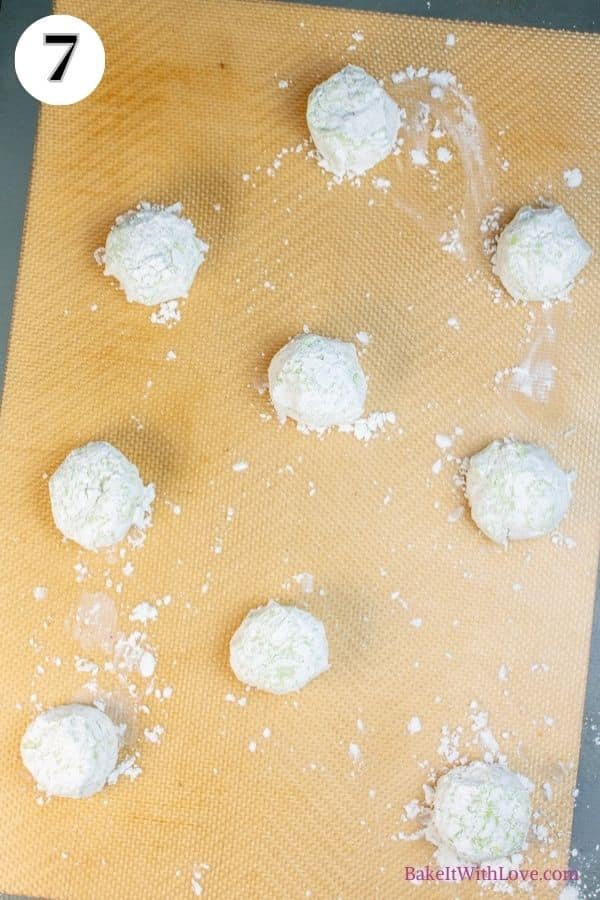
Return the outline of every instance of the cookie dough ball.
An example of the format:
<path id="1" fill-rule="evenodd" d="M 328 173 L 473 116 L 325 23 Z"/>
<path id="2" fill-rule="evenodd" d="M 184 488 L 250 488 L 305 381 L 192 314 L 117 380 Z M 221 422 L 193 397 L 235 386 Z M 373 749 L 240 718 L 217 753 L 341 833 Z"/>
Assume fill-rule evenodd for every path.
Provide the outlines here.
<path id="1" fill-rule="evenodd" d="M 182 208 L 180 202 L 167 207 L 141 202 L 135 211 L 130 211 L 118 217 L 106 240 L 106 246 L 96 252 L 96 260 L 104 266 L 104 275 L 116 277 L 128 300 L 150 306 L 187 296 L 199 267 L 204 259 L 209 246 L 197 237 L 193 223 L 181 216 Z"/>
<path id="2" fill-rule="evenodd" d="M 312 334 L 303 334 L 294 338 L 273 357 L 268 371 L 270 395 L 278 417 L 283 422 L 288 416 L 304 426 L 319 428 L 350 424 L 362 415 L 367 389 L 366 379 L 359 362 L 355 346 L 351 343 Z"/>
<path id="3" fill-rule="evenodd" d="M 56 526 L 67 537 L 86 549 L 95 550 L 116 544 L 124 537 L 132 526 L 145 527 L 155 493 L 153 485 L 144 486 L 136 466 L 127 459 L 118 449 L 105 442 L 91 442 L 70 453 L 49 480 L 49 486 L 52 512 Z"/>
<path id="4" fill-rule="evenodd" d="M 323 624 L 307 612 L 292 606 L 283 606 L 271 600 L 268 605 L 252 610 L 246 617 L 231 639 L 230 646 L 230 663 L 234 673 L 239 680 L 249 685 L 274 694 L 283 694 L 299 690 L 309 682 L 328 669 L 328 642 Z"/>
<path id="5" fill-rule="evenodd" d="M 543 448 L 532 444 L 509 440 L 495 441 L 470 459 L 466 479 L 466 495 L 470 504 L 472 517 L 482 532 L 495 542 L 505 544 L 509 540 L 521 540 L 545 535 L 556 527 L 568 511 L 571 499 L 571 483 L 574 476 L 562 470 Z"/>
<path id="6" fill-rule="evenodd" d="M 24 764 L 35 780 L 40 789 L 49 795 L 73 798 L 87 797 L 101 790 L 116 765 L 119 749 L 119 731 L 108 716 L 95 707 L 77 704 L 56 707 L 40 714 L 28 728 L 21 741 L 21 755 Z"/>
<path id="7" fill-rule="evenodd" d="M 493 264 L 494 273 L 499 277 L 508 293 L 518 300 L 546 302 L 559 299 L 566 300 L 574 281 L 590 258 L 591 248 L 579 234 L 574 222 L 561 206 L 535 209 L 527 206 L 521 208 L 499 237 Z"/>
<path id="8" fill-rule="evenodd" d="M 388 156 L 394 148 L 400 121 L 399 107 L 372 76 L 358 66 L 349 65 L 313 89 L 308 99 L 307 112 L 307 123 L 315 145 L 322 158 L 321 166 L 337 176 L 354 176 L 361 175 Z"/>
<path id="9" fill-rule="evenodd" d="M 499 765 L 474 762 L 467 765 L 456 767 L 437 781 L 433 805 L 433 822 L 440 844 L 450 847 L 460 858 L 472 863 L 489 862 L 522 850 L 528 833 L 531 814 L 531 804 L 529 791 L 523 778 Z"/>

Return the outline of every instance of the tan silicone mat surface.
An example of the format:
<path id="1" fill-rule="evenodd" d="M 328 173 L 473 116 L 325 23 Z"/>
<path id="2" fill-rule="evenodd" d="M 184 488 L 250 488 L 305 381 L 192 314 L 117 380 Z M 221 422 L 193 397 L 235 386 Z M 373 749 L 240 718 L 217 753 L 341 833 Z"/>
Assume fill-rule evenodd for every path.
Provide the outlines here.
<path id="1" fill-rule="evenodd" d="M 214 898 L 397 898 L 423 895 L 404 880 L 404 866 L 431 862 L 432 845 L 396 838 L 415 829 L 403 806 L 422 795 L 421 785 L 447 768 L 452 740 L 462 757 L 479 758 L 496 742 L 511 766 L 534 780 L 538 830 L 525 857 L 541 868 L 567 863 L 598 547 L 598 271 L 600 180 L 598 157 L 600 55 L 597 38 L 228 0 L 71 2 L 56 6 L 92 23 L 105 43 L 108 69 L 93 96 L 74 107 L 42 109 L 15 310 L 2 418 L 0 486 L 3 545 L 1 657 L 0 886 L 5 890 L 64 900 L 209 897 Z M 38 709 L 69 701 L 94 681 L 99 698 L 121 686 L 101 650 L 83 648 L 68 624 L 86 592 L 101 591 L 117 605 L 121 632 L 144 631 L 158 661 L 153 684 L 125 672 L 134 686 L 140 774 L 88 800 L 40 802 L 18 755 L 20 736 Z M 500 222 L 538 196 L 564 203 L 597 253 L 568 304 L 550 313 L 555 384 L 546 404 L 527 399 L 500 372 L 522 361 L 546 326 L 541 311 L 510 304 L 495 282 L 482 247 L 481 217 L 501 205 Z M 270 355 L 304 326 L 339 338 L 371 337 L 361 360 L 370 379 L 368 410 L 396 412 L 396 421 L 368 443 L 337 432 L 322 439 L 276 424 L 262 386 Z M 464 513 L 456 460 L 509 433 L 547 445 L 562 465 L 578 469 L 572 509 L 556 536 L 501 549 L 485 540 Z M 157 489 L 154 522 L 143 547 L 93 555 L 62 541 L 52 524 L 45 478 L 74 446 L 101 437 L 131 457 Z M 211 250 L 174 328 L 149 322 L 150 310 L 128 303 L 92 260 L 115 216 L 141 200 L 182 203 Z M 403 149 L 357 185 L 334 186 L 307 153 L 304 106 L 311 87 L 350 60 L 381 78 L 409 115 Z M 247 611 L 271 597 L 302 604 L 324 621 L 330 640 L 332 670 L 295 697 L 246 694 L 228 668 L 227 641 Z M 452 71 L 463 87 L 448 99 L 434 100 L 426 77 L 395 85 L 389 75 L 410 65 Z M 127 618 L 136 604 L 170 595 L 155 621 L 141 627 Z M 436 163 L 433 118 L 446 123 L 450 163 Z M 476 896 L 475 885 L 439 885 L 436 897 Z M 578 165 L 584 175 L 581 188 L 568 189 L 562 172 Z M 431 104 L 431 122 L 417 132 L 418 99 Z M 427 149 L 430 166 L 413 166 L 409 149 Z M 435 435 L 454 436 L 450 451 L 436 447 Z M 414 716 L 422 730 L 408 733 Z"/>

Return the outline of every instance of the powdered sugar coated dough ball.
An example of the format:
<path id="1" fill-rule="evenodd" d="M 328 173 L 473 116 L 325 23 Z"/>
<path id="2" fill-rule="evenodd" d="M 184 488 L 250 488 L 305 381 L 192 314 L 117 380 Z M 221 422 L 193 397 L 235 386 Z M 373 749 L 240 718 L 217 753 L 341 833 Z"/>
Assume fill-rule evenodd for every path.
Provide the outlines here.
<path id="1" fill-rule="evenodd" d="M 39 715 L 27 729 L 21 741 L 21 754 L 23 762 L 41 790 L 50 795 L 74 798 L 87 797 L 101 790 L 116 765 L 119 749 L 119 731 L 109 717 L 94 706 L 72 704 L 53 708 Z"/>
<path id="2" fill-rule="evenodd" d="M 136 466 L 127 459 L 118 449 L 106 442 L 91 442 L 71 452 L 49 480 L 51 506 L 55 524 L 65 536 L 87 549 L 94 550 L 114 545 L 120 541 L 134 524 L 142 529 L 146 526 L 155 492 L 153 485 L 144 486 Z"/>
<path id="3" fill-rule="evenodd" d="M 474 863 L 489 862 L 512 854 L 523 849 L 530 823 L 531 807 L 529 787 L 524 778 L 498 765 L 474 762 L 467 765 L 456 767 L 438 780 L 433 803 L 433 823 L 437 843 L 450 847 L 462 860 Z"/>
<path id="4" fill-rule="evenodd" d="M 493 262 L 494 273 L 499 277 L 508 293 L 515 299 L 546 302 L 558 299 L 566 299 L 575 279 L 589 260 L 592 249 L 579 234 L 574 222 L 561 206 L 535 209 L 527 206 L 521 208 L 500 236 Z"/>
<path id="5" fill-rule="evenodd" d="M 313 334 L 302 334 L 293 339 L 273 357 L 268 372 L 270 396 L 280 421 L 289 417 L 308 427 L 319 428 L 350 424 L 360 417 L 363 411 L 367 388 L 366 380 L 354 344 Z"/>
<path id="6" fill-rule="evenodd" d="M 283 694 L 299 690 L 309 682 L 328 669 L 328 644 L 323 624 L 309 613 L 293 606 L 283 606 L 271 600 L 268 605 L 252 610 L 246 617 L 231 639 L 230 646 L 230 664 L 236 677 L 244 683 L 274 694 Z"/>
<path id="7" fill-rule="evenodd" d="M 350 64 L 313 89 L 308 99 L 307 112 L 307 123 L 315 145 L 321 156 L 321 166 L 337 176 L 354 176 L 362 174 L 388 156 L 394 148 L 400 121 L 399 107 L 373 77 L 360 67 Z"/>
<path id="8" fill-rule="evenodd" d="M 196 236 L 195 229 L 191 221 L 182 217 L 182 206 L 178 203 L 165 207 L 142 202 L 136 209 L 118 217 L 106 240 L 106 246 L 95 253 L 97 261 L 104 266 L 104 275 L 116 277 L 128 300 L 147 305 L 153 305 L 187 296 L 199 267 L 203 261 L 209 246 Z"/>
<path id="9" fill-rule="evenodd" d="M 466 493 L 474 520 L 483 533 L 496 542 L 505 544 L 509 540 L 527 539 L 544 535 L 555 529 L 568 510 L 571 499 L 571 483 L 574 476 L 562 470 L 544 449 L 536 445 L 509 440 L 495 441 L 470 459 L 466 479 Z"/>

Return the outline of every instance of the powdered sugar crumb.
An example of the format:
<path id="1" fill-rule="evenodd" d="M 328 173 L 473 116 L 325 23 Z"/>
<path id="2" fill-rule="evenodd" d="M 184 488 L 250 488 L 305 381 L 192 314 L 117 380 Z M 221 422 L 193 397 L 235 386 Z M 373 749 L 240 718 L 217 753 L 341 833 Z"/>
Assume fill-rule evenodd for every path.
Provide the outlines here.
<path id="1" fill-rule="evenodd" d="M 129 620 L 133 622 L 138 621 L 144 624 L 150 621 L 154 621 L 158 616 L 158 608 L 145 601 L 136 606 L 129 615 Z"/>
<path id="2" fill-rule="evenodd" d="M 165 325 L 170 328 L 175 324 L 180 321 L 181 317 L 178 300 L 174 299 L 161 303 L 158 310 L 152 313 L 149 320 L 154 324 Z"/>
<path id="3" fill-rule="evenodd" d="M 452 446 L 453 442 L 453 437 L 448 435 L 440 434 L 435 434 L 435 443 L 438 448 L 443 451 L 448 449 Z"/>
<path id="4" fill-rule="evenodd" d="M 456 227 L 445 232 L 440 236 L 439 240 L 443 251 L 456 256 L 460 258 L 464 258 L 464 249 L 459 229 Z"/>
<path id="5" fill-rule="evenodd" d="M 142 768 L 137 764 L 135 755 L 130 755 L 125 758 L 119 763 L 108 777 L 107 784 L 114 785 L 120 777 L 125 777 L 133 781 L 142 773 Z"/>
<path id="6" fill-rule="evenodd" d="M 349 425 L 339 426 L 339 431 L 346 433 L 352 433 L 357 440 L 367 442 L 374 438 L 379 434 L 384 431 L 388 424 L 394 425 L 396 421 L 396 416 L 394 412 L 374 412 L 365 418 L 361 418 Z"/>
<path id="7" fill-rule="evenodd" d="M 378 190 L 382 191 L 386 194 L 391 186 L 391 181 L 388 179 L 379 176 L 377 177 L 373 177 L 372 182 L 373 187 Z"/>
<path id="8" fill-rule="evenodd" d="M 148 742 L 156 744 L 160 743 L 161 738 L 165 731 L 164 727 L 157 723 L 152 729 L 148 728 L 144 729 L 144 737 Z"/>
<path id="9" fill-rule="evenodd" d="M 423 150 L 418 148 L 410 150 L 410 155 L 413 165 L 418 166 L 424 166 L 428 165 L 428 158 L 427 153 Z"/>
<path id="10" fill-rule="evenodd" d="M 407 730 L 410 735 L 414 735 L 422 731 L 422 724 L 420 718 L 417 716 L 412 716 L 407 725 Z"/>
<path id="11" fill-rule="evenodd" d="M 583 178 L 580 168 L 574 168 L 572 169 L 568 169 L 563 172 L 563 178 L 567 187 L 574 189 L 581 186 Z"/>
<path id="12" fill-rule="evenodd" d="M 198 863 L 193 866 L 191 885 L 193 892 L 195 896 L 201 896 L 204 890 L 203 881 L 206 872 L 210 871 L 210 866 L 205 863 Z"/>
<path id="13" fill-rule="evenodd" d="M 436 153 L 437 160 L 442 163 L 447 163 L 451 161 L 453 157 L 452 152 L 447 148 L 442 146 L 437 148 Z"/>
<path id="14" fill-rule="evenodd" d="M 348 747 L 348 754 L 355 765 L 360 762 L 362 758 L 362 752 L 359 746 L 355 743 L 351 742 Z"/>

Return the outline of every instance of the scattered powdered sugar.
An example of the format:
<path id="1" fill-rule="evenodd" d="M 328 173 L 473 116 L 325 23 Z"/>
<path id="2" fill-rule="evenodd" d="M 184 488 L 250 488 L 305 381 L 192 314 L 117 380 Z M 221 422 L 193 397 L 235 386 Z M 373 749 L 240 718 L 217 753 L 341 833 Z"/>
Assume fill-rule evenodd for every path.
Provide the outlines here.
<path id="1" fill-rule="evenodd" d="M 77 583 L 82 583 L 88 578 L 90 574 L 90 570 L 84 563 L 78 562 L 73 567 L 76 573 L 76 577 L 75 579 Z"/>
<path id="2" fill-rule="evenodd" d="M 297 430 L 304 435 L 317 434 L 318 438 L 323 438 L 329 431 L 336 431 L 346 434 L 351 434 L 358 440 L 366 443 L 383 433 L 388 425 L 393 425 L 397 422 L 395 412 L 373 412 L 366 417 L 362 417 L 351 423 L 324 428 L 318 428 L 301 423 L 296 423 Z"/>
<path id="3" fill-rule="evenodd" d="M 427 166 L 429 161 L 427 154 L 424 150 L 418 148 L 410 150 L 410 155 L 413 165 L 418 166 Z"/>
<path id="4" fill-rule="evenodd" d="M 391 186 L 391 180 L 378 176 L 372 178 L 372 184 L 374 188 L 383 192 L 387 193 Z"/>
<path id="5" fill-rule="evenodd" d="M 578 168 L 571 169 L 568 169 L 563 172 L 563 178 L 567 187 L 574 189 L 581 186 L 583 180 L 582 171 Z"/>
<path id="6" fill-rule="evenodd" d="M 155 724 L 152 728 L 148 728 L 144 729 L 144 736 L 147 741 L 151 743 L 157 744 L 161 742 L 161 738 L 165 731 L 164 727 L 159 724 Z"/>
<path id="7" fill-rule="evenodd" d="M 99 670 L 99 666 L 95 663 L 83 658 L 76 655 L 74 658 L 74 662 L 75 668 L 78 672 L 83 673 L 97 674 Z"/>
<path id="8" fill-rule="evenodd" d="M 480 232 L 486 235 L 483 241 L 483 251 L 486 256 L 490 257 L 494 254 L 500 229 L 500 219 L 504 211 L 502 207 L 495 207 L 491 212 L 483 217 L 480 224 Z"/>
<path id="9" fill-rule="evenodd" d="M 415 819 L 421 814 L 422 810 L 422 805 L 417 799 L 413 799 L 408 803 L 404 805 L 405 814 L 408 821 L 411 821 Z"/>
<path id="10" fill-rule="evenodd" d="M 503 664 L 502 664 L 498 671 L 498 677 L 500 681 L 505 682 L 507 681 L 511 671 L 509 667 Z"/>
<path id="11" fill-rule="evenodd" d="M 452 152 L 446 147 L 441 146 L 436 149 L 436 157 L 439 162 L 444 163 L 448 163 L 452 160 L 453 156 Z"/>
<path id="12" fill-rule="evenodd" d="M 446 762 L 451 764 L 457 761 L 460 755 L 460 746 L 463 729 L 459 726 L 451 730 L 448 725 L 443 725 L 441 731 L 440 738 L 437 749 L 437 754 L 443 758 Z"/>
<path id="13" fill-rule="evenodd" d="M 127 536 L 127 543 L 133 548 L 137 549 L 143 546 L 147 536 L 146 528 L 150 527 L 152 524 L 151 518 L 148 518 L 143 529 L 135 526 L 131 529 Z"/>
<path id="14" fill-rule="evenodd" d="M 407 725 L 407 730 L 410 735 L 414 735 L 422 731 L 422 724 L 420 718 L 417 716 L 412 716 Z"/>
<path id="15" fill-rule="evenodd" d="M 253 167 L 252 174 L 248 172 L 241 173 L 242 181 L 255 188 L 257 178 L 265 176 L 270 179 L 274 178 L 282 168 L 285 161 L 300 157 L 306 159 L 310 159 L 316 155 L 315 151 L 310 149 L 310 141 L 305 139 L 295 145 L 282 147 L 275 155 L 267 165 L 257 165 Z M 283 79 L 278 82 L 279 89 L 286 90 L 290 85 L 291 81 Z"/>
<path id="16" fill-rule="evenodd" d="M 355 743 L 351 742 L 348 747 L 348 754 L 354 764 L 358 764 L 362 759 L 362 752 L 359 746 Z"/>
<path id="17" fill-rule="evenodd" d="M 156 658 L 146 643 L 147 635 L 139 631 L 134 631 L 128 635 L 121 634 L 115 642 L 114 651 L 114 664 L 118 670 L 132 671 L 137 670 L 144 679 L 152 678 L 156 667 Z"/>
<path id="18" fill-rule="evenodd" d="M 83 649 L 87 652 L 94 649 L 99 649 L 108 654 L 113 650 L 118 630 L 118 613 L 113 600 L 106 594 L 84 592 L 81 601 L 72 618 L 67 622 L 70 624 L 73 638 L 80 643 Z"/>
<path id="19" fill-rule="evenodd" d="M 73 702 L 93 703 L 129 734 L 126 743 L 131 743 L 135 738 L 138 713 L 150 714 L 148 703 L 152 697 L 162 703 L 173 695 L 172 686 L 158 687 L 155 680 L 157 657 L 144 632 L 137 630 L 127 634 L 119 629 L 117 609 L 111 597 L 102 593 L 84 593 L 77 609 L 67 620 L 73 636 L 89 655 L 92 650 L 99 650 L 105 657 L 104 661 L 75 655 L 74 664 L 77 671 L 91 675 L 93 680 L 87 682 L 74 698 Z M 159 608 L 168 607 L 173 600 L 169 594 L 151 603 L 144 601 L 135 606 L 130 615 L 131 621 L 146 623 L 156 621 Z M 128 757 L 119 764 L 111 777 L 113 782 L 122 775 L 134 779 L 142 770 L 135 764 L 136 757 Z M 146 740 L 158 744 L 164 731 L 162 725 L 143 730 Z M 117 687 L 109 691 L 102 690 L 98 681 L 105 678 L 116 679 Z M 122 564 L 127 550 L 122 548 L 112 561 Z M 134 679 L 137 674 L 143 681 L 143 686 Z M 106 582 L 112 584 L 112 580 L 108 577 Z"/>
<path id="20" fill-rule="evenodd" d="M 566 535 L 558 530 L 551 534 L 551 541 L 554 546 L 564 547 L 569 550 L 574 550 L 577 546 L 576 540 Z"/>
<path id="21" fill-rule="evenodd" d="M 465 259 L 465 254 L 461 234 L 461 221 L 465 214 L 460 217 L 453 213 L 453 226 L 446 231 L 440 236 L 439 240 L 443 251 L 455 256 L 460 259 Z"/>
<path id="22" fill-rule="evenodd" d="M 192 890 L 195 896 L 202 896 L 204 889 L 203 880 L 205 875 L 210 869 L 209 865 L 205 863 L 198 863 L 193 866 L 191 882 Z"/>
<path id="23" fill-rule="evenodd" d="M 445 70 L 440 71 L 431 71 L 428 76 L 430 83 L 443 89 L 446 89 L 456 84 L 457 80 L 454 74 Z"/>
<path id="24" fill-rule="evenodd" d="M 292 576 L 293 581 L 299 585 L 302 593 L 308 594 L 312 594 L 314 590 L 314 582 L 315 580 L 314 575 L 308 572 L 302 572 Z"/>
<path id="25" fill-rule="evenodd" d="M 511 368 L 510 388 L 522 394 L 527 397 L 544 403 L 547 402 L 553 385 L 556 368 L 547 360 L 533 361 L 533 347 L 531 352 L 521 364 Z"/>
<path id="26" fill-rule="evenodd" d="M 441 434 L 436 434 L 434 439 L 437 447 L 442 450 L 446 450 L 450 448 L 454 441 L 454 436 Z"/>
<path id="27" fill-rule="evenodd" d="M 171 327 L 181 320 L 181 315 L 178 299 L 161 302 L 157 311 L 153 312 L 150 317 L 150 321 L 154 324 L 165 325 Z"/>
<path id="28" fill-rule="evenodd" d="M 132 611 L 129 616 L 129 620 L 133 622 L 138 621 L 145 625 L 148 621 L 154 621 L 158 616 L 158 608 L 145 601 L 144 600 L 143 602 L 137 605 Z"/>
<path id="29" fill-rule="evenodd" d="M 581 895 L 577 886 L 573 885 L 567 885 L 561 889 L 558 895 L 558 900 L 584 900 L 584 896 Z"/>
<path id="30" fill-rule="evenodd" d="M 424 66 L 419 67 L 418 69 L 413 66 L 409 65 L 406 69 L 393 72 L 390 77 L 394 84 L 400 84 L 417 79 L 427 78 L 430 69 Z"/>
<path id="31" fill-rule="evenodd" d="M 465 728 L 460 725 L 452 729 L 448 724 L 442 726 L 437 752 L 447 764 L 453 764 L 457 762 L 465 763 L 469 757 L 461 752 L 461 744 L 464 748 L 484 750 L 483 758 L 487 763 L 498 762 L 502 764 L 506 764 L 506 756 L 500 753 L 500 746 L 489 726 L 489 716 L 487 712 L 481 709 L 476 700 L 470 702 L 468 716 L 470 723 L 470 730 L 472 737 L 468 740 Z"/>
<path id="32" fill-rule="evenodd" d="M 119 763 L 108 777 L 107 782 L 108 785 L 114 785 L 120 777 L 125 777 L 132 781 L 136 779 L 142 772 L 141 768 L 138 764 L 136 758 L 138 754 L 127 756 Z"/>
<path id="33" fill-rule="evenodd" d="M 374 412 L 365 418 L 361 418 L 349 425 L 338 426 L 338 431 L 346 433 L 352 433 L 357 440 L 367 442 L 376 437 L 385 430 L 387 425 L 394 425 L 396 422 L 396 416 L 394 412 Z"/>
<path id="34" fill-rule="evenodd" d="M 554 355 L 553 347 L 556 337 L 556 330 L 551 320 L 554 313 L 552 309 L 541 311 L 545 321 L 539 325 L 535 323 L 527 327 L 532 336 L 528 337 L 529 348 L 523 360 L 519 364 L 497 371 L 494 378 L 496 386 L 500 385 L 507 379 L 507 386 L 510 391 L 517 392 L 528 398 L 541 403 L 547 403 L 554 385 L 557 367 L 553 359 Z"/>

